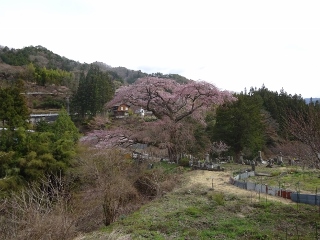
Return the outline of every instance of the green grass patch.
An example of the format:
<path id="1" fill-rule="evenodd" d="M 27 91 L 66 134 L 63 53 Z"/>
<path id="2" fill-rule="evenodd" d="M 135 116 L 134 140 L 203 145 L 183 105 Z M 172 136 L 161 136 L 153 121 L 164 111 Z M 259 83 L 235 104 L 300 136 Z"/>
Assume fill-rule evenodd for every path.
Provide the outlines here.
<path id="1" fill-rule="evenodd" d="M 163 161 L 165 162 L 158 162 L 154 164 L 154 168 L 160 168 L 164 169 L 166 174 L 178 173 L 182 173 L 190 170 L 190 168 L 185 168 L 180 166 L 176 164 L 168 164 L 170 163 Z"/>
<path id="2" fill-rule="evenodd" d="M 270 186 L 279 187 L 285 189 L 289 189 L 293 191 L 307 192 L 313 194 L 320 192 L 320 171 L 313 169 L 304 170 L 300 167 L 288 168 L 284 167 L 278 168 L 271 168 L 259 167 L 255 172 L 261 172 L 268 173 L 272 176 L 260 176 L 250 177 L 248 181 L 257 183 L 261 184 L 267 184 Z"/>
<path id="3" fill-rule="evenodd" d="M 196 207 L 192 206 L 189 207 L 184 210 L 184 214 L 186 214 L 188 216 L 195 218 L 200 217 L 202 214 L 202 210 Z"/>
<path id="4" fill-rule="evenodd" d="M 301 204 L 298 212 L 295 205 L 286 205 L 269 201 L 256 202 L 252 203 L 247 199 L 242 199 L 225 196 L 224 204 L 217 204 L 213 199 L 217 196 L 222 196 L 221 193 L 210 194 L 211 192 L 205 195 L 200 190 L 187 195 L 184 190 L 168 194 L 165 198 L 156 200 L 140 209 L 126 218 L 115 223 L 111 226 L 123 229 L 135 239 L 285 239 L 286 234 L 286 230 L 294 230 L 297 223 L 299 227 L 298 233 L 307 237 L 299 239 L 309 239 L 316 234 L 315 223 L 320 223 L 320 218 L 317 207 Z"/>

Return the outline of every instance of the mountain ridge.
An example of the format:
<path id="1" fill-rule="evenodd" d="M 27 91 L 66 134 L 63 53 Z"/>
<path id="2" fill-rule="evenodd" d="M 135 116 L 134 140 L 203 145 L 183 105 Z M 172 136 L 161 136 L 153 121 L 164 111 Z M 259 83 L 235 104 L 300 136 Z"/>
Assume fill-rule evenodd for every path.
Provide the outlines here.
<path id="1" fill-rule="evenodd" d="M 315 102 L 319 101 L 317 102 L 320 102 L 320 98 L 316 98 L 310 97 L 312 98 L 304 98 L 305 102 L 308 104 L 311 102 L 315 103 Z"/>
<path id="2" fill-rule="evenodd" d="M 54 53 L 46 48 L 42 46 L 32 46 L 26 47 L 19 49 L 15 49 L 0 45 L 0 64 L 7 64 L 7 66 L 24 67 L 29 64 L 33 64 L 37 67 L 44 67 L 48 69 L 60 69 L 66 71 L 73 72 L 77 77 L 81 71 L 87 71 L 91 65 L 87 63 L 81 63 L 78 61 L 72 60 Z M 106 63 L 96 61 L 91 63 L 98 66 L 103 71 L 109 72 L 113 79 L 117 79 L 125 83 L 132 84 L 139 78 L 147 76 L 155 76 L 165 78 L 172 78 L 176 80 L 181 83 L 185 83 L 190 80 L 178 74 L 170 74 L 154 73 L 150 74 L 143 72 L 140 70 L 132 70 L 122 66 L 114 67 L 111 66 Z M 3 72 L 4 66 L 0 67 L 0 81 Z"/>

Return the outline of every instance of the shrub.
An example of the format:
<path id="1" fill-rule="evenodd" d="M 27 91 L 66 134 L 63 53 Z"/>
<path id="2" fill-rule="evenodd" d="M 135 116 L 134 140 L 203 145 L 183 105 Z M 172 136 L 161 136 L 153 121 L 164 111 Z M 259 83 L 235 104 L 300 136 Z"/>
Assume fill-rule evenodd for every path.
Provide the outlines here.
<path id="1" fill-rule="evenodd" d="M 184 157 L 185 158 L 181 158 L 179 161 L 179 165 L 185 167 L 189 167 L 189 162 L 190 160 L 189 159 Z"/>
<path id="2" fill-rule="evenodd" d="M 217 205 L 225 205 L 225 197 L 224 193 L 220 192 L 215 192 L 213 193 L 208 195 L 208 197 L 209 199 L 214 201 Z"/>

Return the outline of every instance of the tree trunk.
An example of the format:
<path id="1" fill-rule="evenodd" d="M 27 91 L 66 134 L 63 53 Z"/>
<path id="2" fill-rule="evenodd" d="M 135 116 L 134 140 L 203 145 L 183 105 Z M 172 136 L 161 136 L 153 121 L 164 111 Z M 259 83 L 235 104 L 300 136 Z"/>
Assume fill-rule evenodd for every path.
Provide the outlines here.
<path id="1" fill-rule="evenodd" d="M 174 147 L 170 146 L 172 147 L 168 147 L 168 153 L 170 162 L 176 162 L 178 165 L 178 156 L 176 148 L 173 146 Z"/>

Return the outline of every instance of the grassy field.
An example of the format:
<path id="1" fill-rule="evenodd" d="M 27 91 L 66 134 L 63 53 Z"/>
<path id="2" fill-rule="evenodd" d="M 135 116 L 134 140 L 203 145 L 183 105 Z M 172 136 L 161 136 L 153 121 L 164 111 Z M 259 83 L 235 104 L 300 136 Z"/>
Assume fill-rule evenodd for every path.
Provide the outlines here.
<path id="1" fill-rule="evenodd" d="M 263 195 L 259 198 L 250 198 L 250 193 L 246 196 L 240 195 L 230 192 L 215 191 L 205 184 L 188 185 L 183 184 L 173 191 L 145 205 L 137 211 L 127 216 L 122 216 L 120 220 L 105 228 L 95 235 L 87 236 L 80 239 L 122 239 L 142 239 L 239 239 L 320 239 L 320 212 L 317 206 L 293 203 L 289 204 L 271 201 L 267 196 Z M 260 172 L 270 173 L 271 177 L 266 177 L 262 179 L 270 184 L 277 183 L 280 175 L 284 183 L 294 184 L 296 181 L 300 181 L 300 187 L 305 186 L 311 189 L 317 185 L 318 177 L 318 171 L 309 171 L 296 168 L 292 171 L 288 168 L 275 168 L 269 169 L 259 166 L 256 170 Z M 225 165 L 226 171 L 234 172 L 238 169 L 246 167 L 241 165 Z M 253 180 L 261 181 L 261 178 L 251 178 Z M 287 171 L 286 175 L 280 173 Z M 187 176 L 184 182 L 188 181 Z"/>

